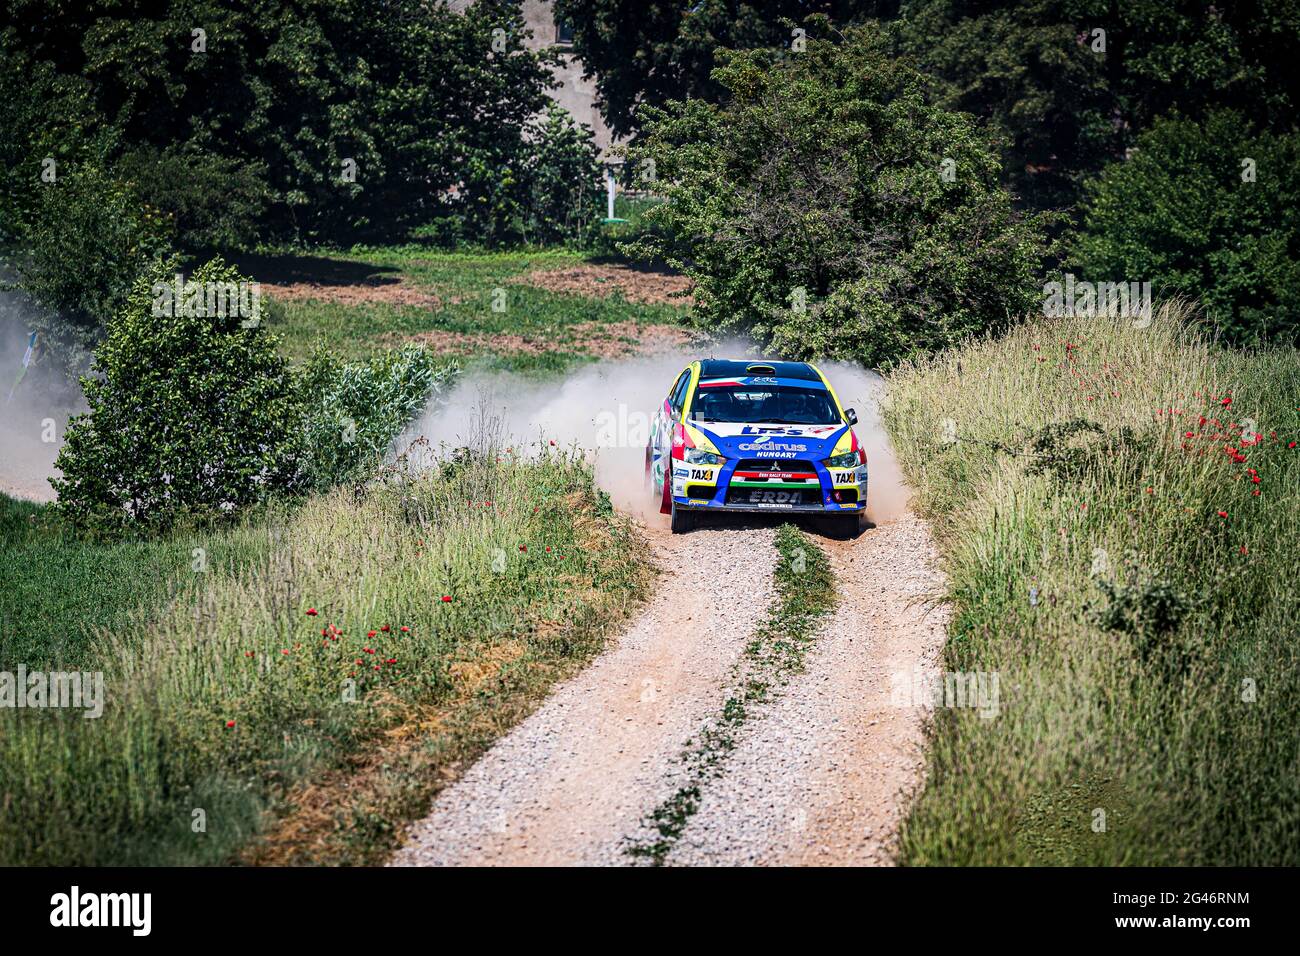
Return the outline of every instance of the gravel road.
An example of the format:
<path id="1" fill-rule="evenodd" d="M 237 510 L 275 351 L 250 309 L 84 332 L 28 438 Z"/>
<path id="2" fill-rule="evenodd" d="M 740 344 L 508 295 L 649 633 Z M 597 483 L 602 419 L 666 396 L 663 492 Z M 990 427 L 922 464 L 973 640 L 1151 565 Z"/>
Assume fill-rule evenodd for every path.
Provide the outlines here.
<path id="1" fill-rule="evenodd" d="M 430 815 L 412 828 L 407 846 L 394 856 L 392 865 L 589 865 L 626 863 L 622 838 L 636 829 L 642 816 L 669 793 L 673 761 L 690 735 L 716 710 L 726 678 L 755 626 L 762 620 L 773 597 L 772 575 L 776 559 L 773 529 L 717 528 L 674 537 L 662 531 L 649 531 L 663 573 L 653 600 L 632 627 L 584 671 L 554 691 L 542 707 L 501 740 L 437 800 Z"/>
<path id="2" fill-rule="evenodd" d="M 944 638 L 948 610 L 941 606 L 927 610 L 923 602 L 936 589 L 935 553 L 926 524 L 911 514 L 867 532 L 854 542 L 824 541 L 841 594 L 840 604 L 824 624 L 804 668 L 759 715 L 728 759 L 726 774 L 705 789 L 699 807 L 667 861 L 674 865 L 881 865 L 892 861 L 893 839 L 907 801 L 923 772 L 922 708 L 895 705 L 896 687 L 911 687 L 913 672 L 934 670 Z"/>
<path id="3" fill-rule="evenodd" d="M 705 528 L 681 537 L 651 531 L 663 570 L 656 596 L 644 613 L 596 662 L 562 687 L 438 798 L 429 816 L 411 828 L 407 845 L 394 856 L 392 865 L 624 865 L 633 862 L 624 852 L 625 837 L 643 835 L 643 818 L 674 791 L 677 757 L 693 734 L 718 710 L 731 668 L 772 601 L 773 532 L 766 528 Z M 696 813 L 666 860 L 669 865 L 885 864 L 891 862 L 892 842 L 907 796 L 922 778 L 922 708 L 892 705 L 895 676 L 933 668 L 943 641 L 947 612 L 922 605 L 942 585 L 928 528 L 919 518 L 905 514 L 850 541 L 821 540 L 833 564 L 842 600 L 824 624 L 804 670 L 744 728 L 722 774 L 708 782 Z"/>

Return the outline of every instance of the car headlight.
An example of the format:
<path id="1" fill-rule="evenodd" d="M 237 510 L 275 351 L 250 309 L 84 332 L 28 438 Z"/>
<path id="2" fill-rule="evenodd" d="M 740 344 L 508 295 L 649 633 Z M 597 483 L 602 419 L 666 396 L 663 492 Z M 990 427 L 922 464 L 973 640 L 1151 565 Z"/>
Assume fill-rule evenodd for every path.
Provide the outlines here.
<path id="1" fill-rule="evenodd" d="M 686 448 L 684 461 L 693 464 L 706 464 L 713 465 L 720 464 L 725 460 L 722 456 L 709 452 L 693 448 Z"/>
<path id="2" fill-rule="evenodd" d="M 824 465 L 829 468 L 855 468 L 859 463 L 859 453 L 855 450 L 834 456 L 824 461 Z"/>

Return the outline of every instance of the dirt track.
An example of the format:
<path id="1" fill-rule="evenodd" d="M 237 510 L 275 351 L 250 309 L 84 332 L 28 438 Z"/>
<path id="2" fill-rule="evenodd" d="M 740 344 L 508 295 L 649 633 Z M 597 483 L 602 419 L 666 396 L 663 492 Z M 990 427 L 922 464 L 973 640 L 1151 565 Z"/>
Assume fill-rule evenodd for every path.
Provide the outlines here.
<path id="1" fill-rule="evenodd" d="M 438 798 L 429 816 L 413 827 L 406 847 L 393 857 L 393 865 L 463 865 L 628 864 L 627 837 L 644 837 L 643 819 L 674 790 L 675 760 L 687 741 L 720 706 L 731 667 L 772 599 L 771 575 L 776 555 L 769 529 L 706 528 L 678 538 L 651 531 L 664 569 L 658 592 L 644 614 L 592 666 L 562 687 Z M 947 623 L 942 607 L 927 612 L 920 599 L 940 589 L 932 545 L 925 523 L 907 513 L 848 542 L 822 540 L 832 560 L 842 599 L 823 626 L 804 670 L 744 728 L 722 774 L 706 784 L 699 807 L 666 860 L 667 864 L 853 864 L 890 862 L 893 837 L 908 794 L 920 780 L 922 710 L 890 703 L 894 678 L 934 664 Z"/>

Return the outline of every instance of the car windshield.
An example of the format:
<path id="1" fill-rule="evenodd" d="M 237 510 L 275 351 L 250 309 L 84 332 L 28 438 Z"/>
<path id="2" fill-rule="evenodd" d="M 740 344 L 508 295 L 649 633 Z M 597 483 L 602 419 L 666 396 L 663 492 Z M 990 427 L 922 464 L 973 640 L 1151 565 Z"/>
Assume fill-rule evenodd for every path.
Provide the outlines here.
<path id="1" fill-rule="evenodd" d="M 766 423 L 801 425 L 820 425 L 839 424 L 840 418 L 829 392 L 823 388 L 806 388 L 784 385 L 753 385 L 737 383 L 700 384 L 697 389 L 690 413 L 690 419 L 701 422 Z"/>

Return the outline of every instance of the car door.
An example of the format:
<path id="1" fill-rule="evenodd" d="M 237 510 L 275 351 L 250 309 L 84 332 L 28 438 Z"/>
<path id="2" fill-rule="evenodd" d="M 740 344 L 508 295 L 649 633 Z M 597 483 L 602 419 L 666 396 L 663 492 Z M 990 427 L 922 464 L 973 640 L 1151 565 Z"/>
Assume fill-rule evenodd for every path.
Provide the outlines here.
<path id="1" fill-rule="evenodd" d="M 670 460 L 672 438 L 674 427 L 681 419 L 682 408 L 690 379 L 690 367 L 679 374 L 654 416 L 651 432 L 649 469 L 653 490 L 656 495 L 662 495 Z"/>

